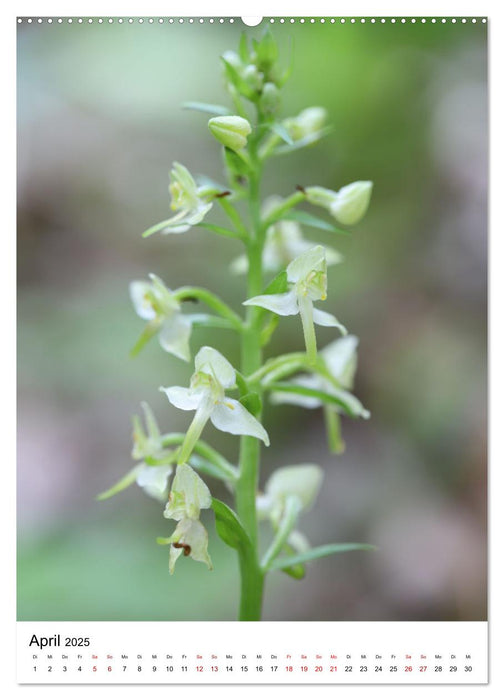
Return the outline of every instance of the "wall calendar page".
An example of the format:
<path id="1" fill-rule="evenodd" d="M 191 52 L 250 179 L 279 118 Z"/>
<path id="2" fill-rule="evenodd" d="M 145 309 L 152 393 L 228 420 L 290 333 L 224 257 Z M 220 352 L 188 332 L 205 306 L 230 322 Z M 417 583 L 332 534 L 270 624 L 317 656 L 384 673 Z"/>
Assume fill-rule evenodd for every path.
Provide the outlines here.
<path id="1" fill-rule="evenodd" d="M 488 683 L 487 553 L 487 246 L 488 156 L 487 18 L 483 16 L 88 16 L 17 16 L 17 295 L 18 321 L 17 680 L 20 685 L 101 684 L 483 685 Z"/>

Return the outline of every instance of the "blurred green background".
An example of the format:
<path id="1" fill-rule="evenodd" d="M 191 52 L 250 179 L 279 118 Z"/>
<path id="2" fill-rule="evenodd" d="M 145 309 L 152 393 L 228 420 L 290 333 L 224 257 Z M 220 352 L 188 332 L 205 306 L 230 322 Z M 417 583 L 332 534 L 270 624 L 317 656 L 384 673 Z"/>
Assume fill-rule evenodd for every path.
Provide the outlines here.
<path id="1" fill-rule="evenodd" d="M 327 453 L 321 411 L 266 406 L 265 421 L 273 445 L 263 452 L 262 485 L 273 468 L 312 460 L 325 468 L 325 485 L 312 512 L 303 516 L 300 527 L 314 545 L 337 540 L 375 543 L 380 550 L 335 556 L 313 563 L 301 583 L 275 572 L 266 582 L 265 620 L 486 620 L 486 317 L 487 87 L 486 26 L 482 24 L 319 24 L 274 24 L 285 65 L 293 44 L 293 75 L 284 90 L 283 116 L 291 116 L 312 105 L 326 106 L 334 129 L 316 146 L 270 162 L 263 193 L 288 195 L 296 185 L 316 184 L 335 189 L 355 180 L 375 181 L 370 211 L 349 240 L 306 229 L 305 237 L 339 247 L 347 261 L 330 269 L 328 307 L 360 340 L 356 393 L 373 414 L 370 422 L 344 420 L 345 454 L 336 458 Z M 191 560 L 181 560 L 174 577 L 168 575 L 168 549 L 156 545 L 155 536 L 171 534 L 173 524 L 162 517 L 162 507 L 134 486 L 107 503 L 93 498 L 131 468 L 130 417 L 147 399 L 165 431 L 186 429 L 190 416 L 171 407 L 157 386 L 186 383 L 192 368 L 163 352 L 154 340 L 135 361 L 127 355 L 144 325 L 129 305 L 128 282 L 157 272 L 172 289 L 189 282 L 214 289 L 239 312 L 245 281 L 229 274 L 227 265 L 240 251 L 239 245 L 196 229 L 180 236 L 141 238 L 140 232 L 169 215 L 168 178 L 172 160 L 222 181 L 223 169 L 218 145 L 208 133 L 205 115 L 180 109 L 185 100 L 227 103 L 218 55 L 237 46 L 243 23 L 205 25 L 184 23 L 20 25 L 18 61 L 18 620 L 118 620 L 235 619 L 238 601 L 238 570 L 234 552 L 221 543 L 208 516 L 213 573 Z M 303 348 L 299 319 L 282 319 L 269 353 Z M 209 342 L 237 362 L 236 338 L 228 331 L 207 332 L 194 331 L 192 350 Z M 238 440 L 208 427 L 204 437 L 233 461 L 237 459 Z M 320 347 L 335 337 L 329 329 L 318 328 Z M 215 496 L 227 498 L 215 482 L 207 480 Z M 245 29 L 256 37 L 261 28 Z"/>

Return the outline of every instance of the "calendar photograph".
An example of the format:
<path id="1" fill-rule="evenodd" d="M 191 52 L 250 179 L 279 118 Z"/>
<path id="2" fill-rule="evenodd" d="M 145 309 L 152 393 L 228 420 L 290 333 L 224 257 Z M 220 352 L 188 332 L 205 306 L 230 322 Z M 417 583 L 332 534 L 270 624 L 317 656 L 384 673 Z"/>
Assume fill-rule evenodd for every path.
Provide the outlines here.
<path id="1" fill-rule="evenodd" d="M 256 27 L 235 18 L 123 17 L 17 18 L 17 290 L 18 318 L 17 621 L 25 623 L 66 622 L 183 622 L 485 622 L 487 618 L 487 196 L 488 178 L 487 22 L 481 18 L 266 18 Z M 29 651 L 42 651 L 37 638 Z"/>

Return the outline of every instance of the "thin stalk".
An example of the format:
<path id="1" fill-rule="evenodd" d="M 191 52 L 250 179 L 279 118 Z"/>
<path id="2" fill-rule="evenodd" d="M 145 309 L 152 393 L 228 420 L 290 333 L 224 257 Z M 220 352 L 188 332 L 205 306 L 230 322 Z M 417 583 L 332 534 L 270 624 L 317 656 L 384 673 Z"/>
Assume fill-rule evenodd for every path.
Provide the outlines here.
<path id="1" fill-rule="evenodd" d="M 240 473 L 236 489 L 236 505 L 238 514 L 249 536 L 253 548 L 252 556 L 240 556 L 241 593 L 240 604 L 240 620 L 260 620 L 261 613 L 264 577 L 258 561 L 258 546 L 256 504 L 255 503 L 258 480 L 260 448 L 258 439 L 248 436 L 242 436 L 240 443 L 240 460 L 239 465 Z M 263 286 L 262 271 L 262 251 L 264 240 L 261 230 L 259 187 L 260 172 L 255 151 L 251 143 L 251 160 L 254 165 L 249 180 L 250 214 L 252 226 L 252 235 L 247 244 L 248 264 L 248 281 L 247 298 L 260 294 Z M 255 373 L 262 364 L 261 338 L 259 329 L 260 308 L 251 306 L 247 308 L 246 322 L 241 337 L 241 371 L 244 376 Z"/>
<path id="2" fill-rule="evenodd" d="M 203 288 L 186 286 L 180 288 L 174 292 L 174 297 L 180 302 L 197 299 L 204 303 L 223 317 L 230 321 L 237 330 L 241 331 L 243 326 L 242 319 L 226 304 L 214 294 Z"/>

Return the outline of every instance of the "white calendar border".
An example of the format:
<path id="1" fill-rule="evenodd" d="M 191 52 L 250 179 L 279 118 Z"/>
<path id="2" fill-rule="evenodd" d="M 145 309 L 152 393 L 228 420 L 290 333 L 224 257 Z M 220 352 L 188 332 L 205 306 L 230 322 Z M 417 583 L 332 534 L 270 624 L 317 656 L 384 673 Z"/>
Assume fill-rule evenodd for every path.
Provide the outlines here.
<path id="1" fill-rule="evenodd" d="M 504 123 L 502 92 L 499 93 L 497 64 L 504 65 L 504 34 L 502 30 L 503 13 L 501 7 L 494 2 L 436 1 L 429 0 L 421 3 L 383 2 L 323 3 L 310 3 L 309 8 L 314 16 L 349 15 L 361 16 L 388 15 L 437 16 L 444 14 L 451 16 L 490 15 L 490 54 L 491 124 Z M 503 659 L 497 656 L 497 648 L 504 649 L 503 631 L 504 605 L 502 598 L 504 583 L 496 533 L 503 530 L 502 508 L 504 449 L 492 439 L 490 454 L 490 481 L 492 489 L 489 501 L 493 536 L 490 540 L 491 562 L 490 569 L 490 685 L 486 687 L 462 686 L 429 687 L 427 692 L 459 699 L 476 692 L 495 698 L 503 688 Z M 6 664 L 0 684 L 11 696 L 24 697 L 36 688 L 14 684 L 15 585 L 15 509 L 13 504 L 15 451 L 15 418 L 12 411 L 7 423 L 9 436 L 8 459 L 4 461 L 7 494 L 2 511 L 3 532 L 8 534 L 4 548 L 4 561 L 8 561 L 8 585 L 2 588 L 2 633 L 0 637 L 0 659 Z M 5 60 L 0 63 L 7 94 L 15 95 L 15 77 L 13 66 L 15 51 L 15 34 L 12 24 L 15 15 L 97 15 L 138 14 L 138 2 L 89 1 L 85 3 L 58 2 L 22 2 L 2 7 L 1 44 Z M 504 368 L 498 366 L 495 358 L 504 356 L 504 341 L 497 337 L 498 312 L 504 308 L 504 276 L 497 265 L 504 260 L 504 244 L 500 234 L 504 229 L 502 212 L 493 206 L 490 219 L 491 239 L 490 275 L 492 300 L 490 311 L 492 327 L 491 366 L 492 376 L 490 438 L 499 434 L 497 397 L 504 393 Z M 9 206 L 5 218 L 7 236 L 15 230 L 15 184 L 12 175 L 15 165 L 15 116 L 10 110 L 2 115 L 3 192 Z M 212 2 L 211 7 L 213 16 L 264 15 L 306 16 L 306 4 L 295 0 L 288 2 L 278 0 L 274 3 L 249 2 Z M 12 302 L 15 285 L 14 267 L 15 244 L 12 236 L 5 240 L 3 251 L 2 290 L 10 303 L 4 305 L 4 328 L 15 331 L 15 307 Z M 183 16 L 209 16 L 208 4 L 189 0 L 178 9 L 176 5 L 149 1 L 142 3 L 141 8 L 145 14 Z M 501 198 L 503 179 L 499 175 L 495 154 L 503 152 L 503 131 L 492 128 L 491 202 L 498 204 Z M 7 387 L 6 405 L 12 407 L 15 401 L 14 348 L 4 343 L 2 349 L 3 387 Z M 37 687 L 37 698 L 72 697 L 87 697 L 89 686 L 72 686 L 71 694 L 67 686 Z M 139 686 L 93 686 L 93 696 L 137 698 Z M 211 694 L 206 698 L 235 697 L 236 686 L 205 687 L 199 691 Z M 391 691 L 404 698 L 404 686 L 372 686 L 375 699 L 390 698 Z M 274 688 L 282 696 L 285 689 L 289 698 L 306 697 L 305 687 Z M 194 686 L 176 686 L 176 698 L 194 697 Z M 254 686 L 239 686 L 240 697 L 247 698 L 258 691 Z M 149 686 L 148 692 L 160 697 L 166 698 L 166 686 Z M 340 686 L 336 692 L 359 693 L 363 686 Z M 317 694 L 334 697 L 334 686 L 317 688 Z M 408 698 L 424 690 L 424 686 L 409 686 Z"/>

